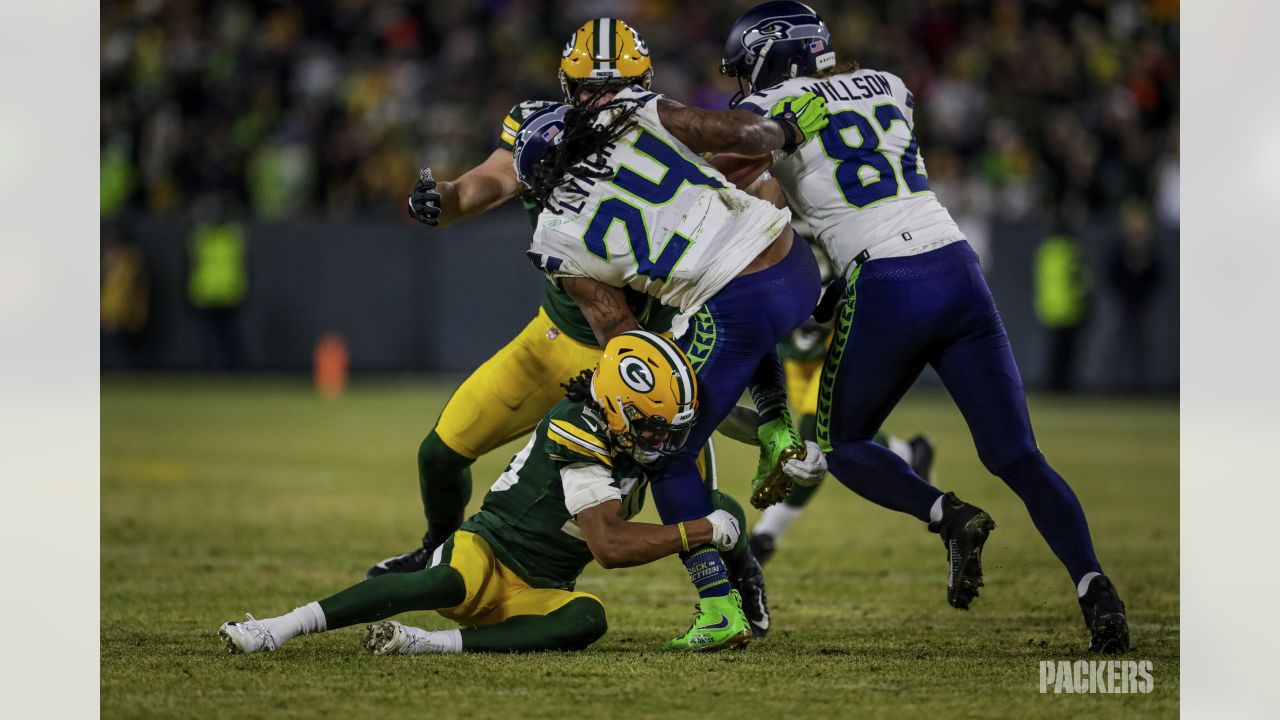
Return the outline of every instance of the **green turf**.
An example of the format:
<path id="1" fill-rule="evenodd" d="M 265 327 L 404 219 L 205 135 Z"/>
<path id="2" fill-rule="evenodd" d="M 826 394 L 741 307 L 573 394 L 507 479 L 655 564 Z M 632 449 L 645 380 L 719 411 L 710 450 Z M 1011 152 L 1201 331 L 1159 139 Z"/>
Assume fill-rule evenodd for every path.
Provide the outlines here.
<path id="1" fill-rule="evenodd" d="M 1101 557 L 1128 602 L 1136 658 L 1154 662 L 1155 691 L 1146 695 L 1039 695 L 1038 661 L 1081 658 L 1085 637 L 1071 582 L 1037 534 L 1018 499 L 979 466 L 961 419 L 944 395 L 915 391 L 891 418 L 887 429 L 903 434 L 925 429 L 939 442 L 939 483 L 988 509 L 1000 524 L 986 550 L 987 585 L 972 611 L 962 613 L 946 606 L 944 548 L 917 521 L 870 505 L 830 479 L 767 569 L 776 630 L 743 653 L 676 658 L 656 651 L 663 640 L 686 628 L 693 599 L 684 570 L 674 558 L 627 571 L 590 568 L 578 586 L 605 600 L 611 630 L 592 650 L 577 654 L 385 658 L 362 655 L 358 628 L 298 639 L 274 654 L 228 657 L 214 634 L 219 624 L 247 612 L 273 616 L 357 581 L 370 562 L 411 547 L 422 532 L 415 468 L 416 449 L 452 388 L 438 383 L 359 383 L 337 402 L 322 402 L 300 381 L 106 380 L 102 392 L 101 696 L 103 717 L 367 717 L 386 712 L 418 717 L 690 717 L 715 713 L 731 718 L 1172 716 L 1178 711 L 1179 579 L 1177 407 L 1173 401 L 1033 400 L 1032 409 L 1042 449 L 1080 495 Z M 755 454 L 746 448 L 718 438 L 722 486 L 743 500 Z M 511 450 L 504 448 L 475 465 L 477 496 L 502 469 Z M 448 627 L 437 615 L 416 612 L 401 619 L 429 627 Z"/>

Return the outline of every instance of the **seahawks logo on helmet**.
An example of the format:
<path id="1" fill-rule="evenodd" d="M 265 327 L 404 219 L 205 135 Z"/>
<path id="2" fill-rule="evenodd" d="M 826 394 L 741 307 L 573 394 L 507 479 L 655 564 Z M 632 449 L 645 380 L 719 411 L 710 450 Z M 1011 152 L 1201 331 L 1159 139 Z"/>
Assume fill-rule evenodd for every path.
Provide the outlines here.
<path id="1" fill-rule="evenodd" d="M 655 386 L 655 379 L 651 370 L 643 360 L 637 357 L 626 357 L 619 363 L 619 373 L 628 387 L 639 392 L 646 393 L 652 390 Z"/>
<path id="2" fill-rule="evenodd" d="M 764 20 L 746 31 L 741 38 L 743 46 L 751 55 L 756 55 L 761 47 L 768 41 L 820 36 L 823 28 L 821 22 L 814 23 L 815 17 L 811 15 L 794 15 L 787 17 L 775 17 Z"/>

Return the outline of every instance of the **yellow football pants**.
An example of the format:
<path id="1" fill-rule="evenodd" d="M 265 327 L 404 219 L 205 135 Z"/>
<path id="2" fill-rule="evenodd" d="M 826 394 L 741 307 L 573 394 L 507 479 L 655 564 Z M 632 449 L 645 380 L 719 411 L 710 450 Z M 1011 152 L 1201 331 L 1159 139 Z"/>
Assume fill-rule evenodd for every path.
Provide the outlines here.
<path id="1" fill-rule="evenodd" d="M 578 342 L 556 328 L 543 308 L 539 308 L 537 315 L 515 338 L 484 363 L 463 382 L 443 409 L 435 429 L 442 441 L 452 450 L 471 459 L 475 459 L 508 442 L 528 434 L 555 403 L 565 397 L 562 386 L 583 370 L 595 367 L 601 353 L 600 348 Z"/>
<path id="2" fill-rule="evenodd" d="M 465 598 L 458 606 L 437 610 L 439 614 L 465 627 L 494 624 L 518 615 L 547 615 L 559 609 L 572 600 L 579 598 L 590 598 L 604 606 L 598 597 L 588 593 L 555 589 L 532 587 L 497 559 L 488 543 L 481 536 L 459 529 L 445 544 L 438 548 L 431 565 L 447 564 L 463 578 Z"/>
<path id="3" fill-rule="evenodd" d="M 823 358 L 811 361 L 803 362 L 788 360 L 784 361 L 788 396 L 797 416 L 816 415 L 817 411 L 818 395 L 823 364 Z"/>

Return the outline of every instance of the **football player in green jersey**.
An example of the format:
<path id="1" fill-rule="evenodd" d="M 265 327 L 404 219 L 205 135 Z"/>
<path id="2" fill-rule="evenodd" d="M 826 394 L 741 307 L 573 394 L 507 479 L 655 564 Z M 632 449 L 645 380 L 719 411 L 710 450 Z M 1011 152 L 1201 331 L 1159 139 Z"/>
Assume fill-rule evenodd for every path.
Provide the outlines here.
<path id="1" fill-rule="evenodd" d="M 224 623 L 218 633 L 231 653 L 271 652 L 295 636 L 371 622 L 363 645 L 374 654 L 580 650 L 598 640 L 607 629 L 603 602 L 596 596 L 574 590 L 577 578 L 593 558 L 606 568 L 640 565 L 699 546 L 724 550 L 745 544 L 742 516 L 719 508 L 702 518 L 670 525 L 630 522 L 642 507 L 650 476 L 659 473 L 664 459 L 682 450 L 698 411 L 697 383 L 691 364 L 673 342 L 650 332 L 632 331 L 610 340 L 594 371 L 587 370 L 568 383 L 566 397 L 549 411 L 485 496 L 482 507 L 434 550 L 426 568 L 414 573 L 386 573 L 277 617 Z M 736 590 L 723 597 L 702 599 L 684 643 L 668 642 L 667 650 L 710 651 L 745 645 L 753 637 Z M 429 631 L 384 620 L 401 612 L 433 610 L 463 626 L 456 630 Z"/>

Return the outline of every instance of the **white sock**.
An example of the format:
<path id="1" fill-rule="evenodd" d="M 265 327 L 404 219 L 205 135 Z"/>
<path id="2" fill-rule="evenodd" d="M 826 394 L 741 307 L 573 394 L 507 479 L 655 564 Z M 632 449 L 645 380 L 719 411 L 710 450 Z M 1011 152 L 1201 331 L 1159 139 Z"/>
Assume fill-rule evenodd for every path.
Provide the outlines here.
<path id="1" fill-rule="evenodd" d="M 1102 575 L 1097 572 L 1090 572 L 1085 574 L 1079 582 L 1077 587 L 1078 597 L 1082 597 L 1086 594 L 1093 579 Z"/>
<path id="2" fill-rule="evenodd" d="M 939 495 L 929 512 L 929 518 L 930 522 L 941 522 L 943 515 L 943 501 L 944 495 Z"/>
<path id="3" fill-rule="evenodd" d="M 781 537 L 798 517 L 802 514 L 803 508 L 796 508 L 782 502 L 766 508 L 763 512 L 759 520 L 752 530 L 753 534 L 761 533 L 771 535 L 776 539 Z"/>
<path id="4" fill-rule="evenodd" d="M 327 622 L 323 612 L 318 602 L 311 602 L 279 617 L 262 620 L 279 642 L 283 643 L 299 635 L 310 634 L 327 630 Z"/>
<path id="5" fill-rule="evenodd" d="M 913 453 L 910 444 L 906 441 L 890 435 L 887 440 L 887 446 L 889 450 L 909 464 L 911 464 L 913 457 Z"/>

